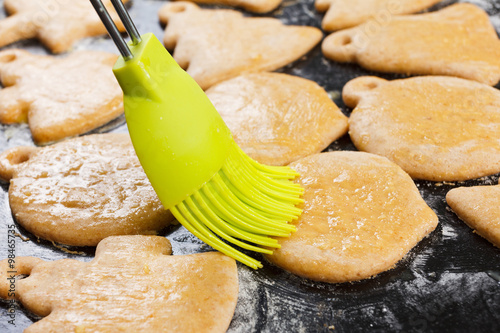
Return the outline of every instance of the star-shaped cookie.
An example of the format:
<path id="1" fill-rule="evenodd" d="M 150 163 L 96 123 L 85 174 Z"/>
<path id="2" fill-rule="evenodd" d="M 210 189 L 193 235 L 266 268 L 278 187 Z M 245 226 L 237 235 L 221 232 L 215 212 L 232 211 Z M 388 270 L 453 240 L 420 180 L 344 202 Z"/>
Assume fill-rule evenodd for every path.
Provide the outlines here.
<path id="1" fill-rule="evenodd" d="M 115 54 L 93 51 L 81 51 L 72 53 L 64 57 L 33 55 L 23 50 L 5 50 L 0 53 L 0 78 L 4 87 L 0 92 L 0 122 L 5 124 L 23 122 L 28 122 L 35 142 L 39 144 L 45 144 L 87 132 L 105 124 L 123 113 L 123 94 L 112 72 L 112 67 L 117 58 Z"/>
<path id="2" fill-rule="evenodd" d="M 95 258 L 89 263 L 70 259 L 48 262 L 32 257 L 18 257 L 12 265 L 7 259 L 0 262 L 0 297 L 18 299 L 27 310 L 44 317 L 26 329 L 26 333 L 69 332 L 200 332 L 221 333 L 226 332 L 234 312 L 238 295 L 238 276 L 235 260 L 217 252 L 171 256 L 171 245 L 166 238 L 155 236 L 118 236 L 105 239 L 98 245 Z M 16 280 L 16 274 L 28 274 L 27 278 Z M 8 295 L 12 283 L 16 293 Z"/>
<path id="3" fill-rule="evenodd" d="M 214 84 L 234 77 L 242 73 L 262 71 L 273 71 L 299 59 L 319 43 L 323 35 L 319 29 L 306 26 L 286 26 L 279 19 L 263 17 L 244 17 L 241 12 L 225 9 L 201 9 L 195 4 L 188 2 L 176 2 L 167 4 L 160 9 L 160 20 L 167 25 L 164 40 L 167 49 L 174 50 L 173 57 L 197 82 L 203 89 L 207 89 Z"/>
<path id="4" fill-rule="evenodd" d="M 4 5 L 7 12 L 10 16 L 0 21 L 0 47 L 4 46 L 23 39 L 37 38 L 54 53 L 61 53 L 69 50 L 76 41 L 85 37 L 90 37 L 105 34 L 106 30 L 91 4 L 89 0 L 73 0 L 69 1 L 55 0 L 5 0 Z M 124 32 L 124 27 L 109 0 L 102 0 L 120 30 Z M 130 0 L 121 0 L 125 3 Z"/>

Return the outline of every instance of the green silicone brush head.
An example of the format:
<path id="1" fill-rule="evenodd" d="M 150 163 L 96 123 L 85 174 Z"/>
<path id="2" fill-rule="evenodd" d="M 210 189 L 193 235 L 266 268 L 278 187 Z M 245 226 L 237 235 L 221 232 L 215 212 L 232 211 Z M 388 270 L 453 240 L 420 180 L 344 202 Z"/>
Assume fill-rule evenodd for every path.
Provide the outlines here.
<path id="1" fill-rule="evenodd" d="M 302 211 L 295 206 L 300 203 L 303 189 L 292 180 L 299 175 L 288 167 L 265 166 L 251 159 L 235 143 L 228 128 L 202 89 L 174 60 L 154 35 L 145 33 L 140 43 L 128 45 L 134 57 L 126 60 L 122 56 L 117 62 L 113 70 L 124 92 L 124 103 L 126 120 L 136 153 L 151 183 L 164 207 L 170 210 L 180 223 L 201 240 L 216 249 L 253 268 L 263 267 L 261 263 L 229 245 L 230 243 L 251 251 L 272 254 L 272 250 L 280 247 L 275 237 L 288 237 L 296 228 L 288 222 L 296 220 Z"/>

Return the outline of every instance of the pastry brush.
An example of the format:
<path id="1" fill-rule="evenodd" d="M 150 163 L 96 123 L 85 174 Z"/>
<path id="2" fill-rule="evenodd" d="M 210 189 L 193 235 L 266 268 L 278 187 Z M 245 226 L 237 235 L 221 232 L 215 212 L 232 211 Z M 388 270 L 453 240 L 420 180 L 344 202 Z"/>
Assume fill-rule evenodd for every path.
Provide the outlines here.
<path id="1" fill-rule="evenodd" d="M 231 243 L 243 249 L 268 254 L 280 246 L 276 237 L 287 237 L 296 229 L 290 222 L 300 217 L 301 209 L 295 206 L 302 201 L 303 188 L 292 180 L 298 176 L 297 172 L 288 167 L 263 165 L 248 157 L 234 141 L 228 128 L 202 89 L 175 61 L 159 40 L 151 33 L 140 35 L 122 2 L 118 0 L 111 0 L 131 39 L 129 43 L 125 42 L 100 0 L 90 0 L 121 53 L 113 69 L 115 75 L 124 93 L 124 108 L 127 125 L 134 148 L 143 168 L 165 209 L 169 209 L 178 221 L 195 236 L 215 249 L 255 269 L 262 267 L 262 263 L 232 247 Z"/>

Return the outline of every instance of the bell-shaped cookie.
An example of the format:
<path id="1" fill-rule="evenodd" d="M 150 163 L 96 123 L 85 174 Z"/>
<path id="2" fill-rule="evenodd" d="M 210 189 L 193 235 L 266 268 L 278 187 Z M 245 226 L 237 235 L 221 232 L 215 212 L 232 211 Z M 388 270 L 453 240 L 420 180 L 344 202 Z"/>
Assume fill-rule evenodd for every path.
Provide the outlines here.
<path id="1" fill-rule="evenodd" d="M 221 333 L 226 332 L 234 313 L 238 295 L 238 277 L 236 264 L 234 260 L 218 252 L 212 252 L 189 255 L 171 255 L 171 245 L 166 238 L 155 236 L 116 236 L 105 239 L 98 245 L 95 258 L 89 262 L 66 259 L 49 262 L 33 257 L 18 257 L 13 265 L 6 259 L 0 262 L 0 297 L 19 300 L 27 310 L 43 318 L 27 328 L 25 332 L 36 333 L 57 332 L 200 332 Z M 30 276 L 19 280 L 15 277 L 21 274 Z M 9 294 L 11 288 L 16 291 Z"/>
<path id="2" fill-rule="evenodd" d="M 265 257 L 271 262 L 297 275 L 324 282 L 337 283 L 366 279 L 392 268 L 421 240 L 437 227 L 438 219 L 436 214 L 428 207 L 411 178 L 399 167 L 385 158 L 368 153 L 343 151 L 324 153 L 308 156 L 289 165 L 301 174 L 298 181 L 305 189 L 302 206 L 303 212 L 299 219 L 294 223 L 297 229 L 290 237 L 279 240 L 281 247 Z"/>
<path id="3" fill-rule="evenodd" d="M 442 75 L 454 76 L 473 80 L 490 85 L 495 85 L 500 79 L 500 41 L 487 13 L 475 5 L 463 3 L 459 3 L 431 13 L 403 16 L 394 16 L 383 22 L 370 21 L 357 27 L 333 33 L 323 40 L 322 49 L 325 57 L 338 62 L 354 62 L 369 70 L 394 73 Z"/>
<path id="4" fill-rule="evenodd" d="M 16 221 L 24 228 L 38 237 L 54 242 L 77 246 L 95 246 L 104 238 L 114 235 L 143 234 L 153 234 L 169 225 L 173 218 L 169 211 L 165 210 L 149 182 L 137 158 L 128 134 L 96 134 L 73 139 L 42 148 L 28 147 L 15 147 L 0 154 L 0 177 L 10 181 L 9 194 L 9 203 Z"/>
<path id="5" fill-rule="evenodd" d="M 388 81 L 375 77 L 359 77 L 347 83 L 343 91 L 343 98 L 347 106 L 354 108 L 349 119 L 349 134 L 356 147 L 360 150 L 385 156 L 400 166 L 414 178 L 436 181 L 456 181 L 476 178 L 500 172 L 500 91 L 485 84 L 453 77 L 425 76 L 398 80 Z"/>
<path id="6" fill-rule="evenodd" d="M 330 98 L 325 90 L 313 81 L 287 74 L 262 72 L 243 75 L 217 84 L 207 90 L 207 95 L 223 118 L 230 129 L 235 141 L 249 156 L 261 163 L 269 165 L 286 165 L 300 158 L 322 151 L 332 142 L 347 132 L 347 118 Z"/>

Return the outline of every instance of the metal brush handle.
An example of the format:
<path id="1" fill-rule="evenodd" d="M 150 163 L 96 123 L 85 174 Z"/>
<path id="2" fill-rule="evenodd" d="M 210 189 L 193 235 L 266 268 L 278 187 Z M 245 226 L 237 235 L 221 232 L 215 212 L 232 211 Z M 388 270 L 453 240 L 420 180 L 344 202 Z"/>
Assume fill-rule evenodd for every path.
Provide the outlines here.
<path id="1" fill-rule="evenodd" d="M 118 49 L 125 60 L 129 60 L 133 58 L 133 55 L 124 39 L 122 38 L 121 34 L 101 0 L 90 0 L 100 18 Z M 133 46 L 141 42 L 141 38 L 139 33 L 127 10 L 121 0 L 110 0 L 123 23 L 129 36 L 132 40 Z"/>

